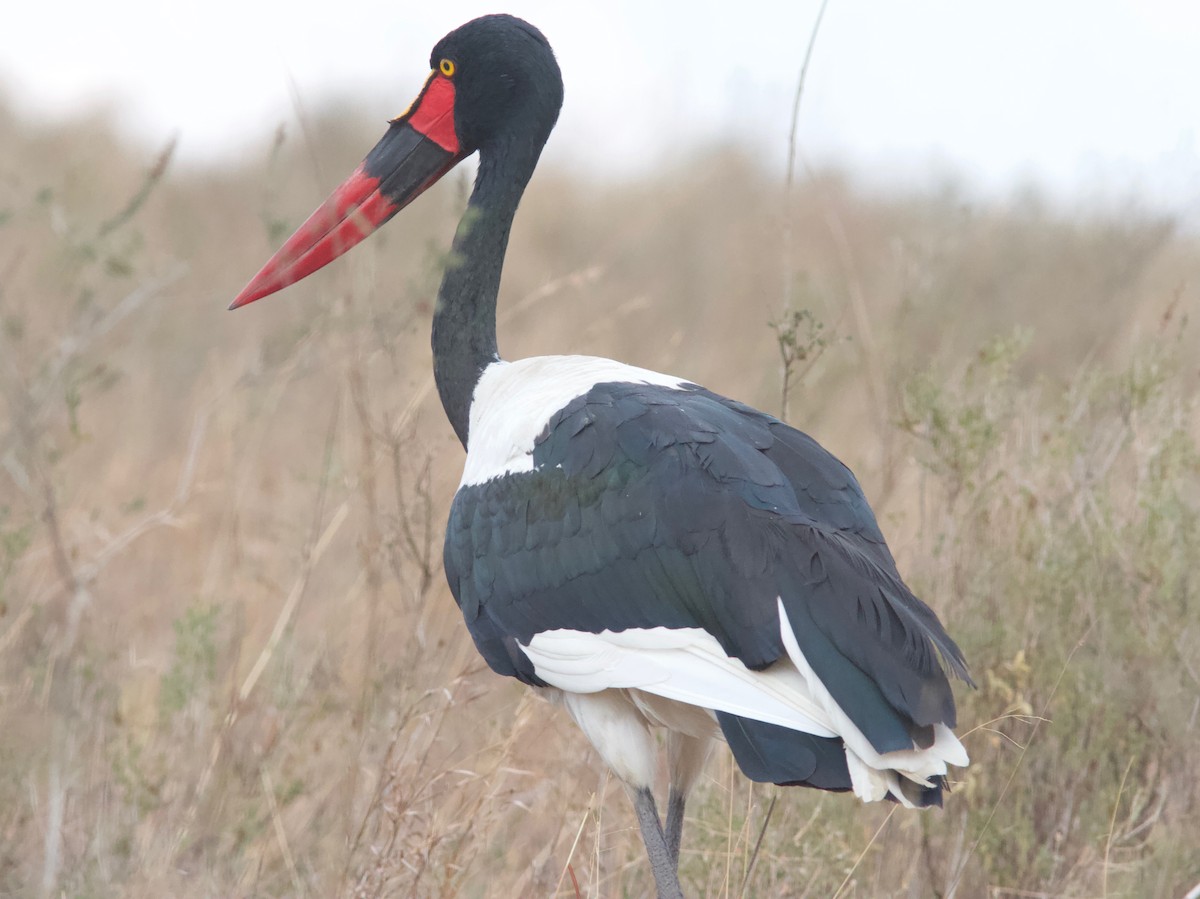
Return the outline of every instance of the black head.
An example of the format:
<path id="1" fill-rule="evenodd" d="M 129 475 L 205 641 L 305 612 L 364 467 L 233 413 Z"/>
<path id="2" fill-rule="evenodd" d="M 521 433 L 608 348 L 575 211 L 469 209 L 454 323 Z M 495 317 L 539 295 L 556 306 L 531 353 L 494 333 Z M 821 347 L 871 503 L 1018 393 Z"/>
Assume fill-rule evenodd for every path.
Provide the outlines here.
<path id="1" fill-rule="evenodd" d="M 438 42 L 431 53 L 431 70 L 450 76 L 456 88 L 455 125 L 463 150 L 468 153 L 509 136 L 518 136 L 541 147 L 555 123 L 564 97 L 560 70 L 548 41 L 536 27 L 511 15 L 497 14 L 477 18 L 452 31 Z"/>
<path id="2" fill-rule="evenodd" d="M 470 21 L 438 41 L 431 58 L 432 70 L 416 100 L 399 116 L 359 167 L 285 243 L 235 299 L 232 308 L 240 307 L 306 277 L 362 240 L 471 153 L 480 150 L 480 170 L 503 168 L 503 175 L 491 181 L 508 192 L 513 208 L 557 119 L 563 96 L 561 75 L 554 54 L 542 33 L 522 20 L 506 15 L 490 15 Z"/>

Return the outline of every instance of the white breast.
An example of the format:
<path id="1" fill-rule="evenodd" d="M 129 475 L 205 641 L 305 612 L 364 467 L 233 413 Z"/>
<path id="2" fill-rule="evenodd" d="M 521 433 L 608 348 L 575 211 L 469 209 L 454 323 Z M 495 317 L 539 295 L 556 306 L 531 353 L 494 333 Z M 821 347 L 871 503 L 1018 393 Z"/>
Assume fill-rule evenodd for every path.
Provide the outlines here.
<path id="1" fill-rule="evenodd" d="M 584 356 L 542 356 L 511 362 L 495 362 L 485 369 L 475 389 L 469 416 L 469 442 L 466 462 L 460 486 L 480 484 L 506 474 L 533 470 L 533 444 L 553 415 L 574 399 L 601 383 L 640 383 L 679 388 L 687 383 L 679 378 L 601 358 Z"/>

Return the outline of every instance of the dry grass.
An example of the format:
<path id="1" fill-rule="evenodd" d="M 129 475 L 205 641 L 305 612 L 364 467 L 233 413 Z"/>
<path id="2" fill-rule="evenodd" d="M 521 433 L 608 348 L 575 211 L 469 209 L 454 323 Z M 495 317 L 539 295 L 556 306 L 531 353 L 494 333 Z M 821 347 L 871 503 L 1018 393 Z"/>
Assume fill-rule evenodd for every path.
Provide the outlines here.
<path id="1" fill-rule="evenodd" d="M 234 316 L 223 307 L 276 243 L 332 186 L 313 177 L 308 152 L 285 140 L 235 169 L 171 170 L 131 209 L 156 161 L 119 143 L 102 119 L 42 130 L 0 113 L 0 681 L 0 894 L 16 896 L 575 896 L 646 896 L 650 881 L 626 799 L 561 714 L 483 669 L 440 575 L 440 531 L 462 455 L 429 389 L 428 322 L 440 259 L 466 192 L 453 178 L 336 267 Z M 691 807 L 681 875 L 690 894 L 708 896 L 1180 896 L 1200 880 L 1200 616 L 1194 572 L 1200 560 L 1197 339 L 1185 320 L 1198 309 L 1198 241 L 1137 213 L 1083 222 L 1024 202 L 978 209 L 959 196 L 865 197 L 831 173 L 797 187 L 792 218 L 796 300 L 823 324 L 824 353 L 794 384 L 790 413 L 860 474 L 906 573 L 961 640 L 981 688 L 961 700 L 972 764 L 941 813 L 911 815 L 814 792 L 751 786 L 719 752 Z M 603 186 L 550 170 L 538 174 L 517 223 L 506 278 L 501 340 L 507 355 L 587 351 L 676 372 L 771 410 L 780 404 L 779 351 L 769 322 L 782 322 L 779 185 L 730 150 L 688 157 L 652 181 Z M 349 171 L 376 136 L 374 125 L 327 117 L 313 124 L 322 172 Z"/>

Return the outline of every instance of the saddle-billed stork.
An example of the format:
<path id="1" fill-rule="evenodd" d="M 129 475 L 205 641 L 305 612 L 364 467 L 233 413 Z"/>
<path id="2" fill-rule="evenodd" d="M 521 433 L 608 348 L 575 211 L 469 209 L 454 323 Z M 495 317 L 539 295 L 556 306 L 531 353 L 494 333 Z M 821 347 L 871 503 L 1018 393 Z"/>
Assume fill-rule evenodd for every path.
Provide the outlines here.
<path id="1" fill-rule="evenodd" d="M 956 713 L 948 672 L 970 682 L 963 656 L 931 610 L 907 589 L 854 474 L 813 439 L 771 416 L 678 378 L 590 356 L 551 356 L 504 362 L 496 349 L 496 305 L 503 261 L 515 211 L 559 113 L 564 88 L 555 56 L 541 31 L 515 17 L 491 14 L 462 25 L 434 46 L 426 85 L 357 169 L 277 252 L 232 303 L 237 308 L 290 285 L 336 258 L 381 225 L 468 155 L 479 151 L 478 176 L 437 296 L 431 337 L 436 384 L 448 418 L 467 453 L 461 483 L 452 503 L 444 548 L 446 577 L 478 649 L 494 672 L 517 678 L 564 706 L 630 793 L 661 897 L 681 897 L 677 868 L 685 801 L 716 737 L 724 737 L 742 771 L 754 781 L 854 792 L 863 801 L 889 799 L 911 808 L 941 805 L 948 765 L 966 766 L 968 756 L 953 732 Z M 665 729 L 669 787 L 664 825 L 653 799 L 657 729 Z"/>

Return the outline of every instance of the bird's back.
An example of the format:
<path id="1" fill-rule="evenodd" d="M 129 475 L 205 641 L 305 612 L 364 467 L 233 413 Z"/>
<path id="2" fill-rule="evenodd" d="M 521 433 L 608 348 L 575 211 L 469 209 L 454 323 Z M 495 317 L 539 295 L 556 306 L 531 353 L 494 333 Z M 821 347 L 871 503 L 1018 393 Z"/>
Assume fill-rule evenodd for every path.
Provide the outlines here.
<path id="1" fill-rule="evenodd" d="M 935 729 L 954 726 L 954 701 L 943 665 L 965 677 L 963 657 L 929 608 L 906 588 L 854 474 L 813 439 L 764 413 L 671 377 L 587 357 L 542 357 L 485 371 L 472 411 L 472 435 L 479 421 L 482 448 L 470 441 L 466 473 L 452 508 L 445 549 L 447 576 L 479 648 L 494 670 L 539 686 L 564 680 L 564 673 L 539 654 L 554 634 L 598 635 L 660 629 L 708 634 L 730 660 L 753 672 L 792 662 L 794 653 L 864 741 L 863 752 L 921 751 L 936 743 Z M 744 743 L 778 738 L 722 720 Z M 619 681 L 601 672 L 596 681 L 569 681 L 575 689 L 602 689 Z M 707 704 L 719 712 L 721 696 Z"/>

